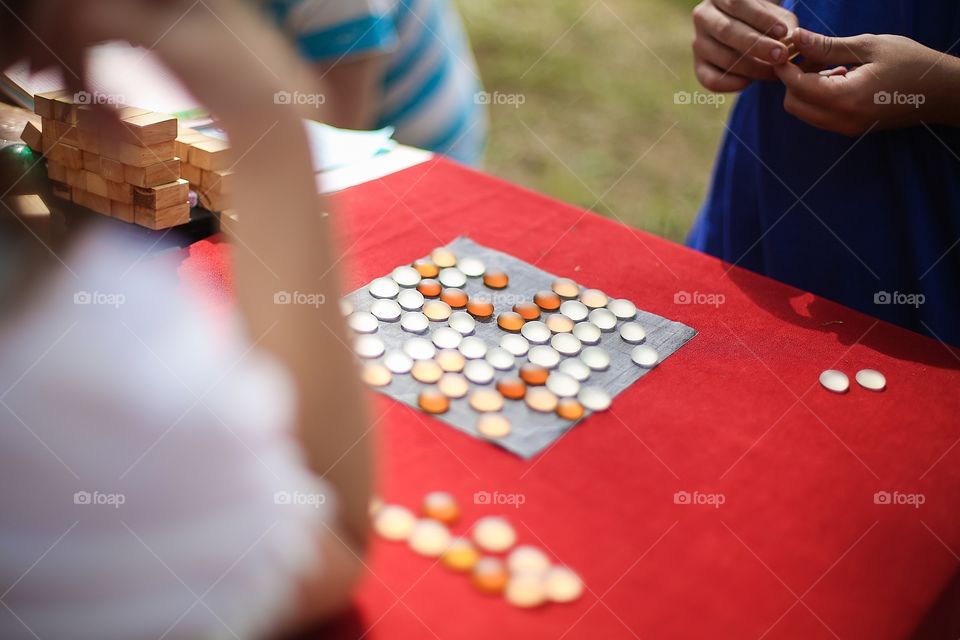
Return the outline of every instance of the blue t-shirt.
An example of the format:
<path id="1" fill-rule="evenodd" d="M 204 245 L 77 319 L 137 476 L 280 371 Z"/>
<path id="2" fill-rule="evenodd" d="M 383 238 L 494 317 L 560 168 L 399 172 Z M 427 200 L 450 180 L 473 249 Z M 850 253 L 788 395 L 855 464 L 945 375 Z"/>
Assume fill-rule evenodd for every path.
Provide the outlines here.
<path id="1" fill-rule="evenodd" d="M 870 133 L 859 140 L 817 129 L 783 111 L 785 87 L 779 82 L 753 82 L 741 95 L 731 113 L 728 130 L 720 148 L 709 193 L 688 240 L 691 246 L 728 261 L 954 345 L 960 345 L 960 129 L 932 125 Z M 795 12 L 802 28 L 843 37 L 867 33 L 903 35 L 941 52 L 956 54 L 960 45 L 960 3 L 955 0 L 878 0 L 868 3 L 835 0 L 786 1 L 783 6 Z"/>

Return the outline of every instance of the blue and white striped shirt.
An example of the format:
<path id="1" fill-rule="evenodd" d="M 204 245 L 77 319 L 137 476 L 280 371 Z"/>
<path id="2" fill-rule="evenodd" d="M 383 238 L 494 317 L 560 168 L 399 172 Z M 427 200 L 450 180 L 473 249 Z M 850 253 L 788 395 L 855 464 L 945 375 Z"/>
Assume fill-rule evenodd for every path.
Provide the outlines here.
<path id="1" fill-rule="evenodd" d="M 269 5 L 282 29 L 293 38 L 300 53 L 310 61 L 327 63 L 357 55 L 383 53 L 389 56 L 382 80 L 382 99 L 376 109 L 377 127 L 392 126 L 396 128 L 395 138 L 400 142 L 444 154 L 467 164 L 477 164 L 481 159 L 487 131 L 485 104 L 476 99 L 482 85 L 458 14 L 448 0 L 270 0 Z"/>

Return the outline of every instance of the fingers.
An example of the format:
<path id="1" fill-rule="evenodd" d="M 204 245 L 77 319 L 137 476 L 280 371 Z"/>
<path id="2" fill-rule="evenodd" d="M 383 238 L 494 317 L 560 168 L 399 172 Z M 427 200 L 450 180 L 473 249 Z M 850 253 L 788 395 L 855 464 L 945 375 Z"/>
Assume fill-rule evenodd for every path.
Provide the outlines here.
<path id="1" fill-rule="evenodd" d="M 789 92 L 784 99 L 784 110 L 808 124 L 817 128 L 852 137 L 860 135 L 870 128 L 865 126 L 858 120 L 848 117 L 843 113 L 801 100 Z"/>
<path id="2" fill-rule="evenodd" d="M 700 59 L 696 59 L 694 66 L 695 73 L 700 83 L 709 90 L 716 92 L 733 92 L 740 91 L 747 87 L 750 83 L 751 79 L 724 71 Z"/>
<path id="3" fill-rule="evenodd" d="M 739 53 L 707 35 L 695 39 L 693 46 L 694 52 L 697 57 L 717 68 L 733 74 L 755 79 L 774 80 L 776 77 L 771 66 L 760 61 L 752 56 Z"/>
<path id="4" fill-rule="evenodd" d="M 805 72 L 795 64 L 789 63 L 774 68 L 775 74 L 785 85 L 789 93 L 806 102 L 817 104 L 829 104 L 835 101 L 846 92 L 841 81 L 846 79 L 844 74 L 823 75 L 817 72 Z"/>
<path id="5" fill-rule="evenodd" d="M 729 47 L 741 53 L 748 54 L 767 62 L 775 64 L 783 62 L 786 58 L 786 46 L 776 39 L 766 35 L 744 22 L 721 11 L 711 3 L 703 2 L 694 9 L 694 23 L 698 34 L 707 34 Z"/>
<path id="6" fill-rule="evenodd" d="M 866 34 L 845 38 L 838 38 L 821 35 L 805 29 L 797 28 L 794 32 L 792 37 L 795 45 L 802 56 L 808 60 L 826 65 L 865 64 L 872 60 L 875 43 L 874 35 Z"/>
<path id="7" fill-rule="evenodd" d="M 752 27 L 759 32 L 767 34 L 778 40 L 784 38 L 788 32 L 788 26 L 779 14 L 779 7 L 768 0 L 715 0 L 716 4 L 720 10 Z"/>

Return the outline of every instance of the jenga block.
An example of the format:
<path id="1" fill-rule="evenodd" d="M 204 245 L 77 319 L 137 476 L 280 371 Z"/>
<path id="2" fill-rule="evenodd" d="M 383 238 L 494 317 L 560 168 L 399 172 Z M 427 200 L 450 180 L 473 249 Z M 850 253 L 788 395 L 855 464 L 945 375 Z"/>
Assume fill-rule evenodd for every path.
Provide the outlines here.
<path id="1" fill-rule="evenodd" d="M 199 202 L 202 207 L 212 212 L 220 212 L 231 207 L 232 203 L 229 194 L 222 194 L 211 192 L 201 192 L 197 193 Z"/>
<path id="2" fill-rule="evenodd" d="M 178 179 L 177 181 L 149 188 L 133 187 L 133 200 L 135 205 L 155 209 L 162 209 L 187 202 L 188 198 L 189 184 L 185 179 Z"/>
<path id="3" fill-rule="evenodd" d="M 116 201 L 130 205 L 134 204 L 134 191 L 135 187 L 125 182 L 119 182 L 107 181 L 108 196 L 112 201 Z"/>
<path id="4" fill-rule="evenodd" d="M 198 190 L 201 188 L 202 176 L 202 170 L 194 165 L 185 163 L 181 163 L 181 177 L 188 180 L 192 187 Z"/>
<path id="5" fill-rule="evenodd" d="M 135 186 L 142 187 L 150 187 L 177 181 L 181 176 L 181 163 L 179 157 L 174 159 L 152 164 L 145 167 L 123 166 L 123 180 Z"/>
<path id="6" fill-rule="evenodd" d="M 106 197 L 91 193 L 79 188 L 74 188 L 72 191 L 72 198 L 74 203 L 105 215 L 111 215 L 111 201 Z"/>
<path id="7" fill-rule="evenodd" d="M 230 193 L 233 189 L 232 185 L 234 172 L 228 170 L 212 171 L 201 170 L 201 178 L 200 185 L 202 190 L 217 193 Z"/>
<path id="8" fill-rule="evenodd" d="M 168 161 L 175 158 L 175 144 L 172 140 L 145 147 L 131 144 L 104 137 L 100 142 L 101 155 L 118 160 L 124 164 L 136 167 L 145 167 L 149 165 Z"/>
<path id="9" fill-rule="evenodd" d="M 67 167 L 66 170 L 66 183 L 75 189 L 84 190 L 86 189 L 86 172 L 82 169 L 74 169 Z"/>
<path id="10" fill-rule="evenodd" d="M 51 181 L 51 191 L 54 196 L 67 200 L 72 200 L 72 188 L 68 185 L 62 182 L 56 181 Z"/>
<path id="11" fill-rule="evenodd" d="M 58 140 L 69 145 L 78 147 L 78 129 L 73 125 L 58 121 L 55 121 L 55 130 Z"/>
<path id="12" fill-rule="evenodd" d="M 36 153 L 43 153 L 42 131 L 33 123 L 28 121 L 21 133 L 21 139 L 30 149 Z"/>
<path id="13" fill-rule="evenodd" d="M 121 162 L 108 158 L 100 157 L 100 174 L 107 180 L 115 182 L 125 182 L 125 167 Z"/>
<path id="14" fill-rule="evenodd" d="M 100 170 L 100 157 L 96 154 L 86 151 L 82 151 L 83 168 L 87 171 L 99 174 Z"/>
<path id="15" fill-rule="evenodd" d="M 98 132 L 77 128 L 77 146 L 84 151 L 99 155 L 100 151 L 100 137 Z"/>
<path id="16" fill-rule="evenodd" d="M 77 110 L 74 101 L 74 94 L 66 91 L 53 98 L 53 118 L 60 122 L 75 125 L 77 121 Z"/>
<path id="17" fill-rule="evenodd" d="M 98 133 L 100 128 L 100 121 L 101 115 L 91 108 L 86 106 L 76 108 L 76 126 L 82 131 L 89 133 Z"/>
<path id="18" fill-rule="evenodd" d="M 177 121 L 175 117 L 164 114 L 150 112 L 127 118 L 121 121 L 122 129 L 121 140 L 142 146 L 150 146 L 175 139 L 177 135 Z"/>
<path id="19" fill-rule="evenodd" d="M 124 120 L 145 114 L 151 113 L 149 110 L 136 107 L 123 106 L 117 109 L 117 116 L 119 120 Z"/>
<path id="20" fill-rule="evenodd" d="M 212 138 L 192 129 L 181 129 L 176 139 L 177 147 L 177 155 L 186 162 L 189 156 L 189 151 L 192 146 L 197 143 L 211 140 Z"/>
<path id="21" fill-rule="evenodd" d="M 49 155 L 49 153 L 56 144 L 57 143 L 56 128 L 52 120 L 48 120 L 44 118 L 41 131 L 42 143 L 45 155 Z"/>
<path id="22" fill-rule="evenodd" d="M 58 90 L 49 92 L 39 93 L 34 96 L 34 112 L 44 118 L 51 119 L 55 119 L 53 102 L 55 98 L 63 94 L 70 93 L 66 90 Z"/>
<path id="23" fill-rule="evenodd" d="M 233 164 L 233 156 L 227 143 L 221 140 L 210 139 L 210 140 L 199 142 L 191 146 L 189 153 L 189 163 L 206 170 L 213 171 L 227 169 Z"/>
<path id="24" fill-rule="evenodd" d="M 135 219 L 134 208 L 132 204 L 115 201 L 111 201 L 111 216 L 128 223 L 133 223 Z"/>
<path id="25" fill-rule="evenodd" d="M 84 189 L 89 192 L 100 196 L 110 198 L 108 187 L 108 182 L 101 176 L 97 173 L 85 169 L 84 174 Z"/>
<path id="26" fill-rule="evenodd" d="M 142 206 L 134 205 L 135 222 L 139 225 L 155 230 L 168 228 L 189 222 L 190 214 L 190 209 L 188 203 L 184 203 L 157 210 Z"/>
<path id="27" fill-rule="evenodd" d="M 52 160 L 48 160 L 47 165 L 47 170 L 48 176 L 51 180 L 63 183 L 67 183 L 68 170 L 65 166 Z"/>
<path id="28" fill-rule="evenodd" d="M 83 169 L 83 162 L 82 153 L 78 148 L 59 143 L 52 146 L 52 148 L 48 151 L 47 156 L 55 161 L 65 165 L 68 169 Z"/>

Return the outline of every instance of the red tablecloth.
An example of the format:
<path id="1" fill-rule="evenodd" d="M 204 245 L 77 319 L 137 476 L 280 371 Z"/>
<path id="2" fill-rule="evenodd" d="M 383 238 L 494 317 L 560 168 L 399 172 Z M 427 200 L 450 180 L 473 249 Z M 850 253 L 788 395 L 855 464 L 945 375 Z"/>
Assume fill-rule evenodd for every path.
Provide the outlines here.
<path id="1" fill-rule="evenodd" d="M 529 462 L 465 435 L 407 407 L 376 395 L 380 492 L 386 501 L 415 506 L 426 492 L 442 488 L 461 498 L 466 524 L 485 514 L 506 514 L 518 527 L 520 540 L 540 546 L 584 576 L 588 590 L 579 602 L 521 611 L 473 590 L 465 578 L 396 544 L 375 540 L 357 601 L 360 632 L 371 638 L 719 638 L 897 638 L 911 634 L 957 571 L 960 548 L 960 392 L 960 356 L 939 343 L 658 238 L 441 160 L 427 163 L 341 193 L 335 199 L 348 289 L 358 286 L 461 235 L 689 325 L 700 334 L 650 374 L 616 398 L 611 411 L 590 418 Z M 226 245 L 208 241 L 192 246 L 180 273 L 224 291 L 230 281 L 223 262 Z M 843 369 L 851 378 L 862 367 L 885 372 L 889 388 L 880 394 L 854 386 L 843 396 L 820 388 L 817 377 L 824 368 Z M 520 508 L 473 504 L 476 491 L 523 495 Z M 723 494 L 721 507 L 674 503 L 678 491 Z M 922 494 L 922 506 L 874 504 L 878 490 L 900 495 Z M 721 305 L 675 304 L 677 292 L 723 295 Z"/>

